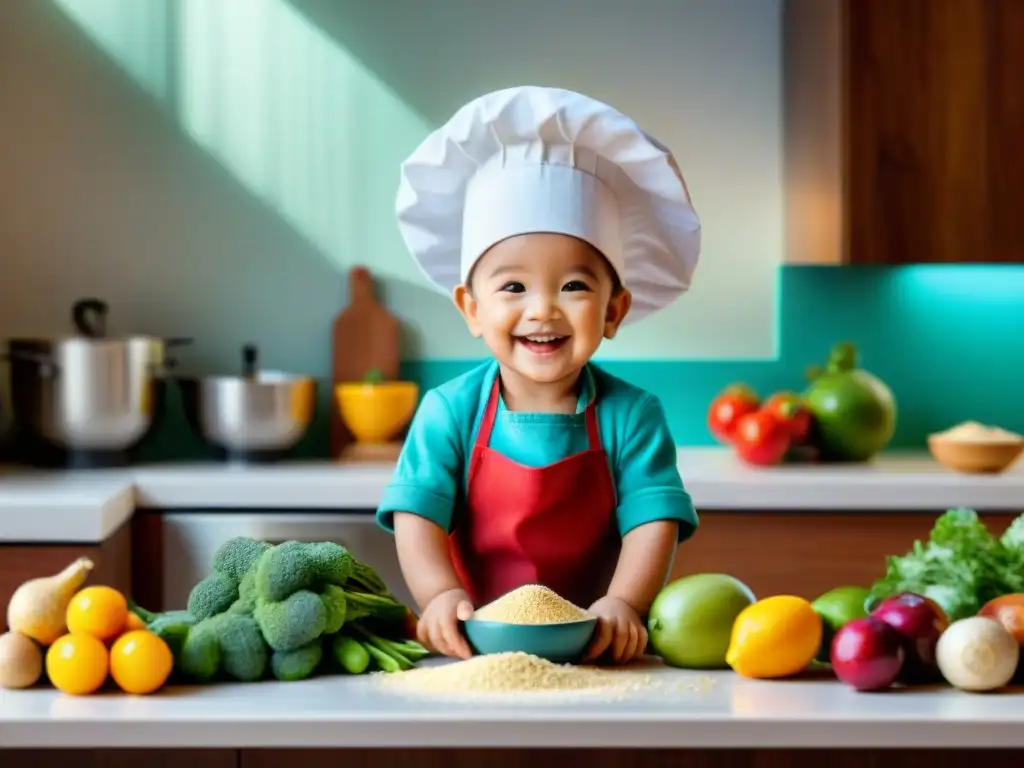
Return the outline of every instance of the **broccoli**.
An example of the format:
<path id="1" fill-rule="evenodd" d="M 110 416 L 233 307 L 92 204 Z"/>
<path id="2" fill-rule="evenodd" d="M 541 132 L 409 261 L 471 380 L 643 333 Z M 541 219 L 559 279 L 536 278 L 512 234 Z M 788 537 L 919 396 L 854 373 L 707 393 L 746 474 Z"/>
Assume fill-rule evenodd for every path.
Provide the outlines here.
<path id="1" fill-rule="evenodd" d="M 323 634 L 334 634 L 340 631 L 346 620 L 347 614 L 347 606 L 346 593 L 342 588 L 332 584 L 324 585 L 323 591 L 319 594 L 326 608 L 326 620 Z"/>
<path id="2" fill-rule="evenodd" d="M 320 596 L 312 591 L 303 589 L 293 593 L 280 602 L 269 601 L 262 597 L 258 598 L 254 616 L 268 645 L 275 651 L 293 651 L 318 638 L 324 631 L 328 622 L 328 610 Z"/>
<path id="3" fill-rule="evenodd" d="M 273 546 L 265 542 L 245 537 L 235 537 L 222 544 L 215 553 L 212 559 L 212 570 L 222 573 L 237 582 L 241 582 L 246 573 L 250 570 L 262 554 Z"/>
<path id="4" fill-rule="evenodd" d="M 297 591 L 310 589 L 316 582 L 330 583 L 343 587 L 352 571 L 353 557 L 345 548 L 335 542 L 321 542 L 311 543 L 295 541 L 288 541 L 266 550 L 260 557 L 256 565 L 255 584 L 257 593 L 267 601 L 276 602 L 281 601 Z"/>
<path id="5" fill-rule="evenodd" d="M 420 660 L 428 655 L 427 649 L 417 642 L 411 640 L 397 641 L 379 636 L 365 626 L 358 624 L 353 624 L 348 626 L 372 659 L 383 672 L 403 671 L 412 668 Z"/>
<path id="6" fill-rule="evenodd" d="M 189 595 L 186 606 L 188 612 L 194 616 L 200 621 L 228 610 L 238 597 L 238 584 L 230 577 L 217 571 L 213 571 L 193 588 Z"/>
<path id="7" fill-rule="evenodd" d="M 259 680 L 263 675 L 267 667 L 269 652 L 257 622 L 250 616 L 225 614 L 219 624 L 222 668 L 227 675 L 241 682 L 249 682 Z"/>
<path id="8" fill-rule="evenodd" d="M 332 644 L 332 653 L 337 664 L 347 674 L 361 674 L 366 671 L 370 664 L 371 658 L 365 647 L 357 640 L 344 634 L 338 634 L 333 637 Z"/>
<path id="9" fill-rule="evenodd" d="M 188 611 L 200 621 L 207 618 L 228 611 L 239 598 L 239 587 L 240 583 L 262 554 L 272 547 L 269 544 L 245 537 L 233 537 L 220 546 L 213 556 L 211 573 L 194 587 L 189 596 L 187 604 Z"/>
<path id="10" fill-rule="evenodd" d="M 252 617 L 238 614 L 225 613 L 202 620 L 191 627 L 181 648 L 180 667 L 184 673 L 204 683 L 222 674 L 243 682 L 255 681 L 262 677 L 267 667 L 269 653 L 257 623 Z"/>
<path id="11" fill-rule="evenodd" d="M 165 641 L 172 652 L 173 657 L 177 658 L 180 652 L 181 646 L 191 627 L 197 622 L 196 618 L 186 611 L 178 610 L 161 613 L 155 613 L 138 606 L 134 601 L 128 600 L 129 609 L 139 617 L 145 624 L 148 630 Z"/>
<path id="12" fill-rule="evenodd" d="M 209 682 L 219 673 L 221 665 L 221 651 L 217 628 L 221 620 L 211 617 L 200 621 L 190 629 L 182 645 L 178 665 L 183 673 L 201 682 Z"/>
<path id="13" fill-rule="evenodd" d="M 252 568 L 244 574 L 238 586 L 238 597 L 229 608 L 227 612 L 241 614 L 252 614 L 255 608 L 257 595 L 255 589 L 255 569 Z"/>
<path id="14" fill-rule="evenodd" d="M 406 606 L 391 597 L 358 592 L 346 591 L 347 611 L 347 621 L 369 617 L 387 624 L 405 623 L 407 610 Z"/>
<path id="15" fill-rule="evenodd" d="M 358 591 L 383 596 L 391 596 L 385 583 L 373 568 L 360 562 L 354 560 L 349 578 L 344 585 L 349 588 L 358 587 Z"/>
<path id="16" fill-rule="evenodd" d="M 319 638 L 291 651 L 276 651 L 272 654 L 270 664 L 272 673 L 275 678 L 282 681 L 295 681 L 304 679 L 311 676 L 323 659 L 323 643 Z"/>

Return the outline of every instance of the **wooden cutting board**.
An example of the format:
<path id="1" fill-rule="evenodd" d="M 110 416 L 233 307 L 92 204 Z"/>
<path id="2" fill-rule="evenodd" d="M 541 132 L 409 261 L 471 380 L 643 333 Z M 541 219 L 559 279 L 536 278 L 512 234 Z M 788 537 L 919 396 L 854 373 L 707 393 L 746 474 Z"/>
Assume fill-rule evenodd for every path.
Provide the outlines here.
<path id="1" fill-rule="evenodd" d="M 352 268 L 349 274 L 350 303 L 334 320 L 332 345 L 333 383 L 361 381 L 375 368 L 388 380 L 398 379 L 400 355 L 400 321 L 377 302 L 371 272 L 362 266 Z M 352 437 L 341 419 L 332 388 L 331 397 L 331 456 L 338 460 L 344 448 L 352 442 Z"/>

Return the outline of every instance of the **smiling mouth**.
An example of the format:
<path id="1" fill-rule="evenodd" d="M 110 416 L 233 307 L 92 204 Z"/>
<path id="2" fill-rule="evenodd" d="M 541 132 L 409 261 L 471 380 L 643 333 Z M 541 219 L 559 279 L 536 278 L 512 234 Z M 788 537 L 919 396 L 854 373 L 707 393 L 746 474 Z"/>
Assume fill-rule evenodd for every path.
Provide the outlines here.
<path id="1" fill-rule="evenodd" d="M 558 350 L 565 345 L 570 336 L 552 335 L 530 335 L 515 337 L 516 342 L 535 354 L 550 354 Z"/>

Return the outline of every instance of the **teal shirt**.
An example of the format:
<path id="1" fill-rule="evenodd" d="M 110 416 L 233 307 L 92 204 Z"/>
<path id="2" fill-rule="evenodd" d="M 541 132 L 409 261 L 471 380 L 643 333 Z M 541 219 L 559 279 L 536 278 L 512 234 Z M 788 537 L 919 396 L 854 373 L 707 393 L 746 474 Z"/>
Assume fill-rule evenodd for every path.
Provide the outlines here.
<path id="1" fill-rule="evenodd" d="M 595 396 L 599 431 L 603 448 L 609 458 L 618 504 L 615 516 L 621 537 L 639 525 L 658 520 L 677 520 L 680 542 L 692 536 L 699 520 L 677 469 L 677 451 L 658 398 L 588 363 L 585 368 L 576 414 L 533 413 L 508 411 L 500 401 L 489 446 L 519 464 L 534 467 L 549 465 L 589 447 L 584 410 Z M 377 522 L 386 530 L 393 533 L 393 513 L 397 511 L 421 515 L 450 531 L 457 512 L 465 502 L 469 460 L 499 365 L 492 360 L 424 394 L 410 427 L 393 476 L 377 511 Z"/>

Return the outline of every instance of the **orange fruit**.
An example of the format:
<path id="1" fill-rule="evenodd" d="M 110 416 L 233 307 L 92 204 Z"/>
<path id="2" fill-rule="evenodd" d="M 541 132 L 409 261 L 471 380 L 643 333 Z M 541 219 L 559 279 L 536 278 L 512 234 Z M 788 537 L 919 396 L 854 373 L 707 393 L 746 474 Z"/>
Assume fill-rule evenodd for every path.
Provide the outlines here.
<path id="1" fill-rule="evenodd" d="M 128 617 L 127 599 L 119 592 L 109 586 L 89 586 L 76 593 L 68 605 L 66 613 L 66 624 L 69 632 L 73 634 L 87 634 L 104 642 L 119 635 L 124 631 Z"/>
<path id="2" fill-rule="evenodd" d="M 126 632 L 138 630 L 146 630 L 147 627 L 144 621 L 135 613 L 129 609 L 123 631 Z"/>
<path id="3" fill-rule="evenodd" d="M 1009 633 L 1014 636 L 1020 646 L 1024 646 L 1024 594 L 1018 593 L 1011 593 L 992 599 L 979 610 L 978 615 L 995 619 L 1000 622 Z"/>
<path id="4" fill-rule="evenodd" d="M 141 695 L 153 693 L 165 684 L 172 670 L 173 664 L 172 652 L 164 640 L 147 630 L 134 630 L 126 633 L 116 640 L 111 649 L 110 656 L 110 673 L 116 684 L 126 693 Z"/>
<path id="5" fill-rule="evenodd" d="M 85 695 L 93 693 L 103 685 L 107 677 L 109 666 L 108 652 L 102 641 L 89 635 L 65 634 L 53 643 L 47 650 L 45 662 L 47 676 L 54 687 L 65 693 L 75 695 Z"/>
<path id="6" fill-rule="evenodd" d="M 807 668 L 818 653 L 823 633 L 823 621 L 807 600 L 790 595 L 777 595 L 759 600 L 742 610 L 734 621 L 726 661 L 738 675 L 751 678 L 777 678 L 795 675 Z"/>

